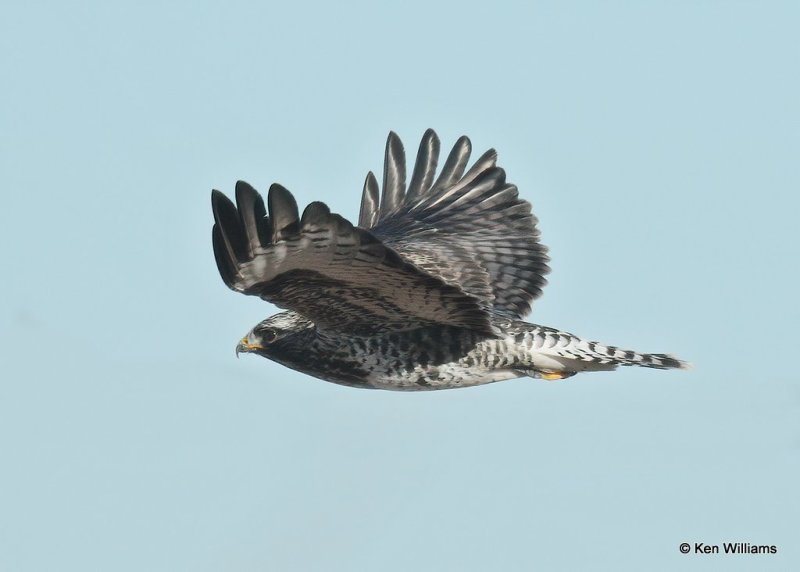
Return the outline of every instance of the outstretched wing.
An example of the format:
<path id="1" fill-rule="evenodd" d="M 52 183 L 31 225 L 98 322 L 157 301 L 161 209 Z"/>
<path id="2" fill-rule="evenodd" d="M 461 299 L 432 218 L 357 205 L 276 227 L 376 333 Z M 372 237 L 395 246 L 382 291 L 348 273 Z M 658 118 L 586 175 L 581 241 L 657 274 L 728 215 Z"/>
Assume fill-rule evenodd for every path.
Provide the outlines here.
<path id="1" fill-rule="evenodd" d="M 492 334 L 489 309 L 483 301 L 404 260 L 400 255 L 369 232 L 354 226 L 319 202 L 311 203 L 299 218 L 296 203 L 292 195 L 278 184 L 270 188 L 266 209 L 260 195 L 248 183 L 240 182 L 236 185 L 236 206 L 219 191 L 212 191 L 212 205 L 214 214 L 213 243 L 217 266 L 224 281 L 232 289 L 245 294 L 258 296 L 281 307 L 296 311 L 314 322 L 320 328 L 343 331 L 358 335 L 415 328 L 432 323 L 466 327 Z"/>
<path id="2" fill-rule="evenodd" d="M 489 150 L 465 173 L 471 152 L 471 143 L 467 137 L 459 138 L 435 181 L 440 144 L 435 131 L 428 129 L 423 136 L 410 182 L 406 191 L 406 167 L 403 146 L 396 134 L 390 133 L 386 148 L 382 194 L 373 173 L 369 173 L 364 186 L 359 224 L 414 264 L 449 284 L 456 285 L 487 303 L 497 315 L 519 319 L 530 311 L 531 302 L 540 295 L 546 281 L 544 276 L 549 272 L 547 250 L 539 241 L 539 233 L 530 203 L 519 198 L 517 187 L 506 182 L 504 170 L 496 166 L 496 151 Z"/>

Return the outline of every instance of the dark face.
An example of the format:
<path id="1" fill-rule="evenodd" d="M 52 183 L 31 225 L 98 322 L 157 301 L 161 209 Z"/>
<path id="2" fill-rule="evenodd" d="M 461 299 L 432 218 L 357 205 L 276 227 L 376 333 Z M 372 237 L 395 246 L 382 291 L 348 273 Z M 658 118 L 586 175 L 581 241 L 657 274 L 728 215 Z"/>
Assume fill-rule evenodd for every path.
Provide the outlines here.
<path id="1" fill-rule="evenodd" d="M 290 349 L 294 347 L 301 347 L 303 341 L 313 330 L 313 323 L 293 312 L 284 312 L 270 317 L 255 326 L 239 343 L 236 348 L 237 356 L 240 352 L 249 353 L 256 353 L 268 357 L 273 357 L 283 349 Z"/>
<path id="2" fill-rule="evenodd" d="M 242 352 L 256 354 L 298 371 L 329 381 L 354 387 L 371 387 L 366 380 L 368 373 L 361 368 L 361 364 L 345 358 L 341 358 L 326 351 L 321 353 L 317 350 L 315 325 L 295 312 L 285 312 L 270 317 L 255 326 L 239 343 L 236 349 L 237 355 Z"/>

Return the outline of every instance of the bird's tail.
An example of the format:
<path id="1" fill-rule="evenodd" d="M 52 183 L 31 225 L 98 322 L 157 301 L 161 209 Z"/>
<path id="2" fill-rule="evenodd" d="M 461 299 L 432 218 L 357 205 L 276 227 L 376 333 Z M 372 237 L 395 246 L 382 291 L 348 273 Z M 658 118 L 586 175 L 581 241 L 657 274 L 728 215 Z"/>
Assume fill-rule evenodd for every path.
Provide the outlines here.
<path id="1" fill-rule="evenodd" d="M 572 351 L 579 359 L 596 362 L 600 364 L 610 364 L 616 366 L 637 366 L 658 369 L 689 369 L 689 364 L 670 354 L 660 353 L 642 353 L 623 349 L 613 346 L 608 346 L 595 342 L 579 339 L 576 344 L 572 347 Z"/>
<path id="2" fill-rule="evenodd" d="M 572 334 L 541 326 L 518 322 L 514 325 L 519 328 L 515 334 L 515 341 L 526 348 L 532 367 L 526 373 L 534 377 L 548 379 L 561 379 L 583 371 L 605 371 L 615 369 L 619 366 L 637 366 L 658 369 L 689 369 L 689 364 L 669 354 L 661 353 L 641 353 L 583 339 Z"/>

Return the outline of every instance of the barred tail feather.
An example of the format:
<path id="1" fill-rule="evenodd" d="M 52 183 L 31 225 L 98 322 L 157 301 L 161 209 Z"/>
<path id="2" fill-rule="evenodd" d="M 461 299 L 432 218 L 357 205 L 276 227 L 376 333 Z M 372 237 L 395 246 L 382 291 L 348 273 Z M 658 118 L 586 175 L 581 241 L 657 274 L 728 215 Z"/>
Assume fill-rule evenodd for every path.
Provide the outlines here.
<path id="1" fill-rule="evenodd" d="M 530 352 L 533 369 L 543 372 L 562 372 L 570 375 L 582 371 L 603 371 L 612 370 L 619 366 L 636 366 L 657 369 L 689 369 L 689 364 L 669 354 L 659 353 L 642 353 L 602 344 L 580 338 L 572 334 L 545 327 L 517 322 L 514 333 L 515 341 L 523 345 Z"/>
<path id="2" fill-rule="evenodd" d="M 608 364 L 616 366 L 637 366 L 658 369 L 688 369 L 689 364 L 669 354 L 659 353 L 642 353 L 623 349 L 613 346 L 606 346 L 596 342 L 580 339 L 568 334 L 574 340 L 565 348 L 564 357 L 570 357 L 584 361 L 595 362 L 602 364 Z"/>

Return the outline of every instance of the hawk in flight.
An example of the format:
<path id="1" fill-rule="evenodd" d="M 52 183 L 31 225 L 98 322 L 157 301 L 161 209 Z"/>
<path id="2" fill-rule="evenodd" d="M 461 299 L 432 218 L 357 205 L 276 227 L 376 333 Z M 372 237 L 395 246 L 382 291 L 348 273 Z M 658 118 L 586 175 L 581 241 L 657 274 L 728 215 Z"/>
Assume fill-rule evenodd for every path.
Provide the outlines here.
<path id="1" fill-rule="evenodd" d="M 519 198 L 517 187 L 507 182 L 494 150 L 487 151 L 467 169 L 472 147 L 468 137 L 459 138 L 437 175 L 440 141 L 432 129 L 423 136 L 409 183 L 403 146 L 396 134 L 390 132 L 386 147 L 382 189 L 371 171 L 366 177 L 357 227 L 319 202 L 311 202 L 300 215 L 293 195 L 277 183 L 270 187 L 266 202 L 249 184 L 239 181 L 235 189 L 236 205 L 219 191 L 212 191 L 214 255 L 222 279 L 232 290 L 261 298 L 287 310 L 259 322 L 238 344 L 237 352 L 254 353 L 323 380 L 355 387 L 397 390 L 429 390 L 471 386 L 525 376 L 550 380 L 564 379 L 579 372 L 612 370 L 621 365 L 663 369 L 687 367 L 670 355 L 639 353 L 593 342 L 559 330 L 522 321 L 545 284 L 549 261 L 528 202 Z"/>

